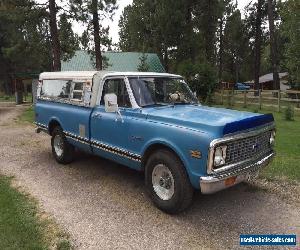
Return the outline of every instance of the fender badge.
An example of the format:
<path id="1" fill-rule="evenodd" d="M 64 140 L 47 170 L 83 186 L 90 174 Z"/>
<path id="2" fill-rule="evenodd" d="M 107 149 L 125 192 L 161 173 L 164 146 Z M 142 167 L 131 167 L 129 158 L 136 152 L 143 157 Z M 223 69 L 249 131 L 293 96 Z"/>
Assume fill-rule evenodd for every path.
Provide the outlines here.
<path id="1" fill-rule="evenodd" d="M 202 155 L 200 151 L 194 150 L 190 150 L 190 153 L 191 157 L 199 159 L 201 159 Z"/>

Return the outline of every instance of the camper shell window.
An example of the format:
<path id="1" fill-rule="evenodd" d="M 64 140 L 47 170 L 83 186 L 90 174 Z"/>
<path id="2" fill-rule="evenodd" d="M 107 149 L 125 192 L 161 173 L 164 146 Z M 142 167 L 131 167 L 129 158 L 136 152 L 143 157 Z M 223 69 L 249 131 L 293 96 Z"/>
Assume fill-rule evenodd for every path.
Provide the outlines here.
<path id="1" fill-rule="evenodd" d="M 82 105 L 89 105 L 90 101 L 91 91 L 91 81 L 85 80 L 79 80 L 73 79 L 67 80 L 63 79 L 46 79 L 41 82 L 39 98 L 44 99 L 67 103 Z"/>

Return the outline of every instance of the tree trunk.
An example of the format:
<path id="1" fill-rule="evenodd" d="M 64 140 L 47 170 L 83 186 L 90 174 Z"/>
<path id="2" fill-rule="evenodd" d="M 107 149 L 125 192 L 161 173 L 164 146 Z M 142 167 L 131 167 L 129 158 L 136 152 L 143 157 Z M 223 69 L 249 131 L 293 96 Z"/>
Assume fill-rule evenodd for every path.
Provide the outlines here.
<path id="1" fill-rule="evenodd" d="M 56 13 L 57 13 L 55 0 L 49 0 L 49 4 L 50 20 L 50 28 L 51 42 L 53 57 L 53 70 L 56 71 L 60 71 L 61 69 L 61 61 L 60 63 L 61 55 L 61 51 L 59 37 L 57 26 Z"/>
<path id="2" fill-rule="evenodd" d="M 207 11 L 206 18 L 208 18 L 207 27 L 207 34 L 205 35 L 206 39 L 205 40 L 205 46 L 206 58 L 208 62 L 213 63 L 213 59 L 214 41 L 214 30 L 213 25 L 214 19 L 213 17 L 214 13 L 211 5 L 212 3 L 211 1 L 207 1 Z"/>
<path id="3" fill-rule="evenodd" d="M 167 73 L 169 70 L 169 64 L 168 51 L 168 47 L 164 45 L 164 50 L 163 61 L 164 67 Z"/>
<path id="4" fill-rule="evenodd" d="M 254 51 L 255 55 L 254 70 L 254 85 L 255 89 L 261 89 L 262 87 L 260 83 L 259 82 L 260 69 L 261 55 L 261 33 L 262 33 L 261 29 L 262 9 L 263 0 L 258 0 L 257 9 L 256 19 L 255 24 L 255 40 Z"/>
<path id="5" fill-rule="evenodd" d="M 274 6 L 272 0 L 268 0 L 268 15 L 269 23 L 270 41 L 271 61 L 272 61 L 273 81 L 273 89 L 278 90 L 280 89 L 280 83 L 278 71 L 278 67 L 279 63 L 278 64 L 277 47 L 277 41 L 275 32 L 274 21 L 274 8 L 276 0 L 274 0 Z"/>
<path id="6" fill-rule="evenodd" d="M 223 49 L 224 51 L 223 44 L 223 21 L 224 23 L 223 17 L 221 17 L 219 25 L 219 33 L 220 31 L 219 38 L 220 36 L 219 41 L 219 75 L 218 73 L 219 82 L 222 82 L 223 66 Z"/>
<path id="7" fill-rule="evenodd" d="M 102 70 L 103 67 L 102 62 L 102 57 L 100 43 L 100 29 L 99 25 L 98 6 L 98 0 L 92 0 L 92 11 L 93 19 L 92 19 L 94 34 L 95 53 L 96 61 L 96 69 L 98 70 Z"/>

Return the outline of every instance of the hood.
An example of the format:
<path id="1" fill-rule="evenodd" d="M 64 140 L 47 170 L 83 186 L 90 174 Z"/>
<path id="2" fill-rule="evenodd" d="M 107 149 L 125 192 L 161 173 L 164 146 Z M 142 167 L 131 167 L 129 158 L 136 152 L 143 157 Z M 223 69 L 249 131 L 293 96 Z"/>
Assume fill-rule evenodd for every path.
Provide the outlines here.
<path id="1" fill-rule="evenodd" d="M 145 108 L 144 110 L 147 115 L 147 119 L 172 124 L 206 132 L 217 132 L 221 136 L 232 133 L 257 127 L 274 121 L 272 114 L 265 115 L 256 113 L 232 110 L 223 108 L 217 108 L 198 105 L 177 105 L 169 106 Z"/>

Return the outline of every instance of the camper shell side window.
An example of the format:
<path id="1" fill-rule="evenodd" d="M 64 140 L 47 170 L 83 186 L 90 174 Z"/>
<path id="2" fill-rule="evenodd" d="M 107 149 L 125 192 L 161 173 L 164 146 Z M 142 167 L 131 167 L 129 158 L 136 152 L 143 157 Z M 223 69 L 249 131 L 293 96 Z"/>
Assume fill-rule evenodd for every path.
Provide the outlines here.
<path id="1" fill-rule="evenodd" d="M 38 94 L 38 98 L 41 99 L 57 102 L 69 103 L 74 105 L 87 106 L 90 104 L 91 93 L 92 85 L 92 81 L 85 79 L 42 79 L 40 83 Z"/>

